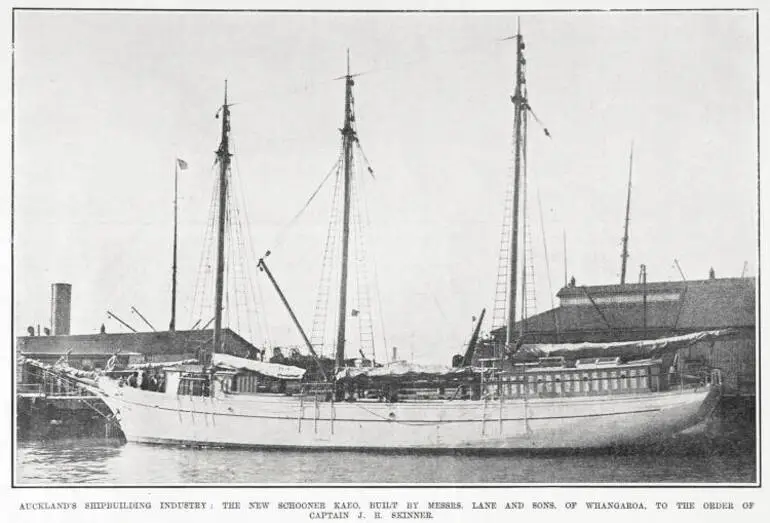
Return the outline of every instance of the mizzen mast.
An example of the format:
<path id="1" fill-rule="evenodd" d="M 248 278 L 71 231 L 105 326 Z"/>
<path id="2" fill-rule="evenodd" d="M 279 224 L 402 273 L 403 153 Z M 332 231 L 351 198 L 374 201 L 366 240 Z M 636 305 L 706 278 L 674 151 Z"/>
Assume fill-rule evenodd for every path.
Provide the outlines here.
<path id="1" fill-rule="evenodd" d="M 516 61 L 516 75 L 514 95 L 510 98 L 514 106 L 514 185 L 512 227 L 510 246 L 510 260 L 508 290 L 508 311 L 506 329 L 506 346 L 511 346 L 516 336 L 515 330 L 516 312 L 517 288 L 518 242 L 520 186 L 522 162 L 522 153 L 525 147 L 522 129 L 528 107 L 524 87 L 525 81 L 524 66 L 526 62 L 523 53 L 525 46 L 523 38 L 519 29 L 515 38 L 517 44 Z"/>
<path id="2" fill-rule="evenodd" d="M 630 207 L 631 199 L 632 177 L 633 157 L 633 142 L 632 142 L 630 151 L 629 170 L 625 219 L 622 254 L 621 279 L 620 284 L 625 285 L 627 258 L 629 257 L 628 250 L 628 243 L 629 237 L 628 233 L 629 227 Z"/>
<path id="3" fill-rule="evenodd" d="M 338 320 L 338 325 L 336 345 L 335 369 L 344 367 L 346 323 L 348 267 L 350 223 L 351 197 L 352 156 L 353 145 L 357 139 L 354 127 L 353 100 L 352 88 L 354 84 L 353 76 L 350 72 L 349 50 L 347 60 L 347 72 L 345 76 L 345 109 L 344 124 L 341 132 L 343 139 L 343 192 L 344 196 L 343 209 L 342 238 L 342 250 Z"/>
<path id="4" fill-rule="evenodd" d="M 227 211 L 227 185 L 231 154 L 229 150 L 230 114 L 227 99 L 227 81 L 225 81 L 224 103 L 217 114 L 217 118 L 221 112 L 222 118 L 221 139 L 219 147 L 216 152 L 217 161 L 219 165 L 219 193 L 217 247 L 216 276 L 214 318 L 213 352 L 221 351 L 222 341 L 222 313 L 224 278 L 224 266 L 225 230 Z"/>

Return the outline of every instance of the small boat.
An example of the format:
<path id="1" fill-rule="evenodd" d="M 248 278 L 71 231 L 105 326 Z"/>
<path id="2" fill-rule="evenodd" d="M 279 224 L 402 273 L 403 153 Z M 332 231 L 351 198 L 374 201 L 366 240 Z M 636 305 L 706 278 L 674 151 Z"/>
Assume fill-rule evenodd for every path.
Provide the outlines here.
<path id="1" fill-rule="evenodd" d="M 515 330 L 517 217 L 514 213 L 506 338 L 494 354 L 501 364 L 488 367 L 472 366 L 475 339 L 457 367 L 425 366 L 396 362 L 381 366 L 355 367 L 345 366 L 346 294 L 348 227 L 343 227 L 341 285 L 334 373 L 327 376 L 318 358 L 316 370 L 265 362 L 221 353 L 225 223 L 228 187 L 230 112 L 225 88 L 220 144 L 217 153 L 220 181 L 218 246 L 213 350 L 208 360 L 193 365 L 188 362 L 164 366 L 161 385 L 150 387 L 133 386 L 113 372 L 89 378 L 86 384 L 108 404 L 128 441 L 168 445 L 310 449 L 355 449 L 379 451 L 463 451 L 592 448 L 640 443 L 671 436 L 704 420 L 712 411 L 720 398 L 721 382 L 717 369 L 684 376 L 674 364 L 678 349 L 732 335 L 727 331 L 710 331 L 669 338 L 618 343 L 521 346 Z M 524 39 L 516 34 L 517 71 L 513 97 L 515 135 L 514 208 L 518 208 L 520 159 L 524 150 L 522 127 L 529 112 L 524 75 Z M 342 138 L 345 193 L 343 215 L 344 225 L 350 221 L 349 205 L 351 149 L 357 141 L 352 104 L 353 77 L 348 69 L 345 79 L 345 116 Z M 259 265 L 275 283 L 263 259 Z M 303 332 L 310 353 L 316 355 Z"/>

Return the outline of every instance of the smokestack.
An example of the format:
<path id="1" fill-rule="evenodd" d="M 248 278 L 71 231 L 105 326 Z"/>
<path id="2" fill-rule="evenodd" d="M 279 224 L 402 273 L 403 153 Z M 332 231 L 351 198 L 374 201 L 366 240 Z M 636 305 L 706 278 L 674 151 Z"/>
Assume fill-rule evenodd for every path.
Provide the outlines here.
<path id="1" fill-rule="evenodd" d="M 55 283 L 51 285 L 51 321 L 52 335 L 70 335 L 70 330 L 71 294 L 72 288 L 71 284 L 63 283 Z"/>
<path id="2" fill-rule="evenodd" d="M 392 361 L 397 361 L 397 347 L 393 346 L 395 347 L 392 347 Z"/>

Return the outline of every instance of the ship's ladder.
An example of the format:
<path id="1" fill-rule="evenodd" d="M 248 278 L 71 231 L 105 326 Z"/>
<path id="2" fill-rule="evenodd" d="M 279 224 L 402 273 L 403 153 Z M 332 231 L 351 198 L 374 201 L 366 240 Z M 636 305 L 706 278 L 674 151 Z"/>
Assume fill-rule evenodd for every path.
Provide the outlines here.
<path id="1" fill-rule="evenodd" d="M 326 330 L 328 323 L 328 311 L 332 285 L 337 275 L 334 271 L 336 255 L 336 246 L 341 235 L 341 218 L 338 203 L 340 199 L 342 190 L 341 175 L 343 162 L 339 160 L 336 165 L 335 183 L 324 251 L 322 262 L 321 275 L 314 310 L 310 339 L 315 351 L 323 357 L 326 340 Z"/>
<path id="2" fill-rule="evenodd" d="M 503 221 L 501 231 L 496 283 L 494 299 L 494 305 L 492 313 L 492 330 L 504 327 L 507 323 L 508 301 L 508 284 L 510 269 L 512 223 L 514 192 L 513 175 L 511 172 L 510 179 L 506 192 Z"/>

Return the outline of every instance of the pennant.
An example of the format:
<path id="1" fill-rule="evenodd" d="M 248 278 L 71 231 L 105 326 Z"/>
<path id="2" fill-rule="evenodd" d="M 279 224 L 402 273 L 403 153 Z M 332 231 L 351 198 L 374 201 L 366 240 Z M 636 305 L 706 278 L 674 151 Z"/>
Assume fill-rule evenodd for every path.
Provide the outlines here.
<path id="1" fill-rule="evenodd" d="M 189 167 L 188 166 L 187 162 L 179 158 L 176 159 L 179 169 L 184 170 L 185 170 Z"/>

